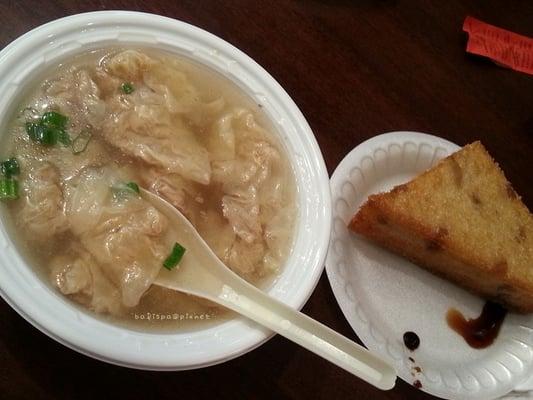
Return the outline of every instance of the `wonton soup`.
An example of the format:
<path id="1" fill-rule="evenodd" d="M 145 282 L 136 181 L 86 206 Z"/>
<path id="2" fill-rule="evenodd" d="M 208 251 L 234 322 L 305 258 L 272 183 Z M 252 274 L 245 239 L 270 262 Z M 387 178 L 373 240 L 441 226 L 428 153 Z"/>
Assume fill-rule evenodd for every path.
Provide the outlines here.
<path id="1" fill-rule="evenodd" d="M 80 306 L 112 321 L 143 329 L 184 327 L 195 321 L 222 320 L 227 312 L 207 301 L 151 285 L 162 268 L 179 268 L 180 248 L 168 239 L 169 225 L 168 219 L 139 195 L 139 186 L 152 191 L 171 203 L 188 218 L 220 259 L 240 276 L 256 285 L 263 285 L 276 275 L 290 253 L 296 215 L 294 175 L 286 153 L 258 106 L 241 93 L 234 85 L 218 74 L 184 59 L 160 51 L 125 49 L 105 49 L 81 55 L 49 72 L 33 88 L 14 117 L 2 144 L 0 195 L 17 244 L 29 261 L 57 291 Z"/>

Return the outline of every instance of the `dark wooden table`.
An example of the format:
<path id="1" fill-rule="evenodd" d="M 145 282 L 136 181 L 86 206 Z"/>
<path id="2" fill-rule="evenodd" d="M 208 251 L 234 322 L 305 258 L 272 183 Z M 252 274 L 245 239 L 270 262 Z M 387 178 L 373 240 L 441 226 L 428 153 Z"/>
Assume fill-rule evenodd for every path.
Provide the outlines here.
<path id="1" fill-rule="evenodd" d="M 415 130 L 439 135 L 461 145 L 480 139 L 499 162 L 529 208 L 533 210 L 533 187 L 531 177 L 533 166 L 533 76 L 500 68 L 489 61 L 464 53 L 466 38 L 461 29 L 464 18 L 469 15 L 533 38 L 533 5 L 532 1 L 445 1 L 401 0 L 187 1 L 154 0 L 148 1 L 58 1 L 2 0 L 0 4 L 0 48 L 25 32 L 48 21 L 71 14 L 104 9 L 129 9 L 161 14 L 194 24 L 217 35 L 242 49 L 270 72 L 292 97 L 308 120 L 320 144 L 330 173 L 353 147 L 372 136 L 393 130 Z M 38 332 L 0 299 L 0 399 L 192 398 L 209 399 L 427 399 L 432 397 L 401 381 L 390 392 L 381 392 L 278 336 L 254 351 L 233 361 L 201 370 L 172 373 L 146 372 L 111 366 L 73 352 Z M 350 338 L 357 340 L 336 303 L 325 274 L 303 311 Z"/>

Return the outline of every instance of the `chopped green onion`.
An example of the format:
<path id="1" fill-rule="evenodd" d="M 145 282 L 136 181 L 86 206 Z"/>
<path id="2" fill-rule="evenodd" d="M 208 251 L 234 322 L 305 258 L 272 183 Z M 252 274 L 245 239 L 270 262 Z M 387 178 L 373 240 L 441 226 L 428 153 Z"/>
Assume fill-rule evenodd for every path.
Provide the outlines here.
<path id="1" fill-rule="evenodd" d="M 39 141 L 40 135 L 41 137 L 41 132 L 43 128 L 41 124 L 40 123 L 30 122 L 26 122 L 25 127 L 25 129 L 29 136 L 31 140 L 35 141 Z"/>
<path id="2" fill-rule="evenodd" d="M 41 124 L 47 126 L 63 129 L 65 128 L 68 121 L 67 117 L 57 112 L 53 111 L 49 111 L 44 113 L 41 118 Z"/>
<path id="3" fill-rule="evenodd" d="M 36 142 L 46 145 L 53 145 L 57 143 L 57 138 L 56 129 L 42 125 L 41 123 L 27 122 L 25 126 L 30 139 Z"/>
<path id="4" fill-rule="evenodd" d="M 92 137 L 92 135 L 91 131 L 86 129 L 86 130 L 81 131 L 79 135 L 75 138 L 72 141 L 72 148 L 73 154 L 77 155 L 85 151 Z"/>
<path id="5" fill-rule="evenodd" d="M 20 174 L 20 168 L 18 162 L 16 158 L 13 157 L 1 163 L 0 166 L 1 173 L 7 178 L 11 178 L 12 176 Z"/>
<path id="6" fill-rule="evenodd" d="M 126 94 L 131 94 L 135 89 L 132 83 L 126 83 L 128 82 L 124 83 L 123 83 L 120 88 Z"/>
<path id="7" fill-rule="evenodd" d="M 20 174 L 20 168 L 18 162 L 16 158 L 13 157 L 9 159 L 0 163 L 0 168 L 1 172 L 5 177 L 4 179 L 0 179 L 0 200 L 16 200 L 19 196 L 19 188 L 18 181 L 12 177 Z"/>
<path id="8" fill-rule="evenodd" d="M 185 248 L 178 243 L 175 243 L 171 253 L 163 263 L 163 265 L 167 270 L 171 270 L 177 266 L 181 260 L 186 250 Z"/>
<path id="9" fill-rule="evenodd" d="M 130 198 L 134 195 L 137 196 L 140 192 L 139 186 L 134 182 L 129 182 L 127 183 L 122 183 L 112 186 L 112 190 L 113 196 L 116 200 L 122 200 Z"/>
<path id="10" fill-rule="evenodd" d="M 55 128 L 51 127 L 41 126 L 39 131 L 38 142 L 44 145 L 51 146 L 57 144 L 58 138 L 58 130 Z"/>
<path id="11" fill-rule="evenodd" d="M 19 190 L 18 181 L 13 179 L 0 179 L 0 200 L 14 200 L 18 199 L 19 195 Z"/>
<path id="12" fill-rule="evenodd" d="M 71 142 L 70 137 L 66 131 L 66 125 L 68 121 L 67 117 L 54 111 L 50 111 L 44 113 L 38 122 L 26 122 L 25 127 L 30 139 L 41 144 L 50 146 L 58 143 L 58 142 L 66 146 L 70 146 Z"/>
<path id="13" fill-rule="evenodd" d="M 134 182 L 130 182 L 126 183 L 126 186 L 137 193 L 138 194 L 140 194 L 140 190 L 138 184 L 137 184 Z"/>
<path id="14" fill-rule="evenodd" d="M 55 145 L 58 140 L 58 132 L 57 128 L 51 127 L 46 126 L 40 123 L 31 122 L 27 122 L 25 126 L 27 132 L 31 140 L 46 145 Z"/>

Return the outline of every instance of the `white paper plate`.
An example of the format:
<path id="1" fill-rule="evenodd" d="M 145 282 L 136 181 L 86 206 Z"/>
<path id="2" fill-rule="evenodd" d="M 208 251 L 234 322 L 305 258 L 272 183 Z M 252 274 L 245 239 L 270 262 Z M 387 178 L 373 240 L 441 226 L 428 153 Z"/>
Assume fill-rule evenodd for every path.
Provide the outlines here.
<path id="1" fill-rule="evenodd" d="M 370 350 L 382 355 L 394 365 L 402 379 L 412 384 L 417 380 L 422 384 L 421 390 L 446 399 L 485 400 L 494 399 L 508 393 L 528 378 L 533 370 L 533 317 L 508 314 L 496 341 L 486 349 L 478 350 L 470 348 L 464 340 L 447 326 L 445 315 L 449 308 L 455 307 L 468 317 L 478 317 L 484 303 L 481 299 L 415 266 L 406 260 L 378 247 L 348 231 L 347 223 L 370 194 L 389 190 L 394 186 L 406 181 L 435 164 L 438 160 L 458 149 L 457 145 L 435 136 L 412 132 L 393 132 L 372 138 L 353 149 L 338 166 L 331 179 L 333 214 L 333 228 L 326 268 L 334 294 L 345 316 L 358 336 Z M 412 353 L 403 345 L 403 333 L 414 330 L 420 338 L 420 347 Z"/>

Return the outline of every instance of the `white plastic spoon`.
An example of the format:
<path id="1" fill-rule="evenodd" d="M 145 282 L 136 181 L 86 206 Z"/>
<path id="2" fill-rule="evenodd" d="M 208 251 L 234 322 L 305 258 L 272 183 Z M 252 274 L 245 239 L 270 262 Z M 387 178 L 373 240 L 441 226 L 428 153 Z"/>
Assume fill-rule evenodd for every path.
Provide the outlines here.
<path id="1" fill-rule="evenodd" d="M 220 261 L 190 223 L 177 209 L 161 198 L 143 189 L 141 195 L 168 218 L 176 241 L 186 248 L 186 252 L 178 267 L 171 271 L 162 268 L 155 282 L 157 285 L 204 298 L 224 306 L 274 331 L 331 362 L 382 390 L 388 390 L 394 387 L 397 374 L 392 367 L 363 347 L 353 342 L 324 325 L 268 296 L 235 274 Z"/>

